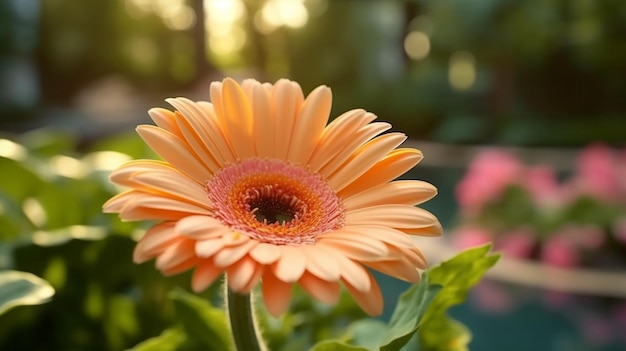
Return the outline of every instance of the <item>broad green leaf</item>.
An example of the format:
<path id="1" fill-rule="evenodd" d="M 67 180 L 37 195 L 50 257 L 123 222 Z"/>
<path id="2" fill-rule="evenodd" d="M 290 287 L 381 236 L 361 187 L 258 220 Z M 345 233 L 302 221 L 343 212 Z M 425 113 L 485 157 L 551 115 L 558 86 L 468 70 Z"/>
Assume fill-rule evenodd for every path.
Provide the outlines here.
<path id="1" fill-rule="evenodd" d="M 189 342 L 188 337 L 182 329 L 178 328 L 172 328 L 164 331 L 161 335 L 146 340 L 127 351 L 193 351 L 195 346 Z"/>
<path id="2" fill-rule="evenodd" d="M 355 322 L 350 325 L 348 332 L 351 342 L 357 346 L 365 347 L 369 349 L 376 350 L 384 343 L 389 332 L 389 328 L 387 324 L 380 320 L 370 318 L 366 318 Z"/>
<path id="3" fill-rule="evenodd" d="M 35 305 L 47 302 L 54 294 L 54 290 L 48 282 L 30 273 L 26 272 L 9 270 L 5 271 L 0 271 L 0 315 L 13 307 L 21 305 Z"/>
<path id="4" fill-rule="evenodd" d="M 357 346 L 349 345 L 340 341 L 332 340 L 327 340 L 318 343 L 312 347 L 309 351 L 369 351 L 368 349 L 361 347 Z"/>
<path id="5" fill-rule="evenodd" d="M 211 306 L 208 301 L 179 289 L 170 292 L 170 297 L 173 301 L 177 316 L 185 332 L 191 340 L 209 350 L 223 350 L 225 351 L 233 349 L 230 333 L 224 310 Z"/>
<path id="6" fill-rule="evenodd" d="M 448 351 L 468 351 L 468 344 L 471 339 L 471 333 L 465 325 L 449 317 L 433 320 L 429 323 L 428 328 L 420 332 L 421 345 L 425 345 L 427 350 Z"/>
<path id="7" fill-rule="evenodd" d="M 419 332 L 421 344 L 426 350 L 457 351 L 465 350 L 470 339 L 469 331 L 459 323 L 450 319 L 447 315 L 447 309 L 464 301 L 469 291 L 482 277 L 486 271 L 498 261 L 499 255 L 489 254 L 492 245 L 488 244 L 483 246 L 467 250 L 431 269 L 427 272 L 430 284 L 438 284 L 442 286 L 441 290 L 433 300 L 427 310 L 422 322 Z"/>
<path id="8" fill-rule="evenodd" d="M 422 276 L 420 284 L 414 285 L 401 295 L 390 321 L 388 333 L 386 337 L 386 341 L 380 348 L 381 351 L 389 351 L 398 350 L 410 340 L 418 329 L 425 314 L 430 304 L 441 289 L 441 286 L 433 284 L 429 281 L 429 276 L 426 271 Z"/>

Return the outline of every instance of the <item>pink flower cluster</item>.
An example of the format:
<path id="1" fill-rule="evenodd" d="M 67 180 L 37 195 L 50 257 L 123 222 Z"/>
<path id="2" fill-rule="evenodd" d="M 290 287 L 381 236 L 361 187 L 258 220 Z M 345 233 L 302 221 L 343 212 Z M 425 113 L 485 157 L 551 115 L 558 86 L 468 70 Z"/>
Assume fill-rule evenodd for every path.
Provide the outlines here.
<path id="1" fill-rule="evenodd" d="M 494 242 L 495 247 L 509 257 L 522 258 L 535 258 L 553 266 L 570 267 L 584 265 L 583 257 L 595 252 L 599 252 L 609 244 L 618 243 L 626 249 L 626 151 L 616 151 L 603 144 L 593 144 L 582 150 L 577 158 L 574 172 L 565 180 L 559 181 L 557 173 L 552 167 L 544 165 L 527 166 L 511 153 L 500 149 L 489 149 L 477 155 L 462 180 L 457 184 L 456 195 L 459 206 L 459 223 L 453 235 L 453 242 L 460 249 L 488 242 Z M 506 191 L 514 187 L 522 190 L 530 201 L 533 212 L 533 219 L 523 225 L 507 223 L 507 218 L 492 212 L 502 203 Z M 609 224 L 576 218 L 571 209 L 582 198 L 591 199 L 591 204 L 598 204 L 595 210 L 601 212 L 605 206 L 615 212 Z M 536 223 L 551 223 L 548 227 Z"/>

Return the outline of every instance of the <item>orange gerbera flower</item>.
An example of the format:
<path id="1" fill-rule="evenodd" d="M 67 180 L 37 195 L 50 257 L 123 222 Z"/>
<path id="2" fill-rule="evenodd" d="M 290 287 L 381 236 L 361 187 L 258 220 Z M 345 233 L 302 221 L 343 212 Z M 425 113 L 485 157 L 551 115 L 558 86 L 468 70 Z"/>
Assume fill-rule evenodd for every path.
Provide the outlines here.
<path id="1" fill-rule="evenodd" d="M 435 215 L 414 206 L 434 197 L 437 189 L 426 182 L 414 180 L 392 181 L 416 165 L 422 158 L 421 151 L 409 148 L 396 148 L 407 138 L 401 133 L 380 134 L 391 127 L 387 122 L 373 122 L 376 116 L 359 108 L 346 112 L 327 125 L 331 108 L 331 90 L 325 86 L 318 87 L 305 99 L 299 84 L 281 79 L 273 85 L 247 79 L 240 85 L 230 78 L 210 85 L 211 102 L 194 102 L 184 98 L 167 99 L 178 111 L 156 108 L 148 111 L 157 126 L 143 125 L 136 129 L 143 139 L 164 161 L 138 160 L 127 163 L 112 173 L 111 181 L 131 189 L 110 199 L 104 206 L 104 211 L 119 213 L 123 220 L 159 220 L 139 241 L 134 252 L 134 261 L 140 263 L 156 257 L 156 267 L 168 276 L 194 268 L 192 290 L 202 291 L 226 271 L 229 286 L 234 292 L 248 293 L 260 280 L 265 303 L 270 313 L 276 316 L 284 312 L 289 303 L 292 285 L 296 283 L 316 299 L 328 303 L 337 302 L 341 282 L 369 315 L 381 314 L 383 305 L 380 289 L 367 267 L 410 282 L 417 282 L 426 263 L 410 235 L 440 235 L 441 227 Z"/>

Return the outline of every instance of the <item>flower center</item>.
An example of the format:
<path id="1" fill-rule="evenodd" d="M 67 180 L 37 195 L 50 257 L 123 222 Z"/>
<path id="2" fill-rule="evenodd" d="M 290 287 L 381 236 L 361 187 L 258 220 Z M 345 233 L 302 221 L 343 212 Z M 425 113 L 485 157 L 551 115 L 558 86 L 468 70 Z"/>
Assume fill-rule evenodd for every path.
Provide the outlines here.
<path id="1" fill-rule="evenodd" d="M 219 171 L 206 184 L 207 193 L 213 207 L 214 214 L 222 223 L 259 241 L 280 245 L 293 245 L 314 244 L 321 234 L 341 228 L 344 223 L 345 211 L 339 198 L 326 181 L 318 175 L 303 168 L 283 161 L 251 158 L 226 167 Z"/>

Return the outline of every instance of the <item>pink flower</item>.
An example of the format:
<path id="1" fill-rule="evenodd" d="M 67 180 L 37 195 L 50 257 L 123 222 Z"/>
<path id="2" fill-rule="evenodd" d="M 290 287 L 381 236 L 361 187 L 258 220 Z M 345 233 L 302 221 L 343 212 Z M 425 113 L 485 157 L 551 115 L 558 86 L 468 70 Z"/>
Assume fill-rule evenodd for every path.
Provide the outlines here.
<path id="1" fill-rule="evenodd" d="M 619 168 L 617 158 L 612 149 L 603 144 L 592 144 L 583 150 L 579 156 L 577 162 L 577 174 L 572 180 L 575 187 L 580 193 L 598 197 L 606 200 L 615 199 L 623 189 L 623 184 L 618 173 Z"/>
<path id="2" fill-rule="evenodd" d="M 529 228 L 519 228 L 509 232 L 497 238 L 495 245 L 496 250 L 502 251 L 505 256 L 516 258 L 526 258 L 530 256 L 536 243 L 536 239 L 534 231 Z"/>
<path id="3" fill-rule="evenodd" d="M 505 151 L 492 149 L 484 152 L 478 155 L 470 166 L 465 176 L 459 183 L 456 189 L 457 199 L 463 211 L 472 212 L 479 211 L 482 206 L 500 196 L 507 185 L 515 182 L 518 178 L 523 168 L 522 164 L 514 157 Z"/>
<path id="4" fill-rule="evenodd" d="M 547 207 L 555 207 L 563 202 L 562 188 L 558 182 L 554 169 L 547 166 L 536 166 L 527 170 L 523 185 L 528 189 L 538 204 Z"/>
<path id="5" fill-rule="evenodd" d="M 573 242 L 561 234 L 555 234 L 546 240 L 541 251 L 540 257 L 543 262 L 549 265 L 564 268 L 571 268 L 577 266 L 579 263 L 579 255 Z"/>

